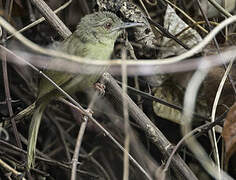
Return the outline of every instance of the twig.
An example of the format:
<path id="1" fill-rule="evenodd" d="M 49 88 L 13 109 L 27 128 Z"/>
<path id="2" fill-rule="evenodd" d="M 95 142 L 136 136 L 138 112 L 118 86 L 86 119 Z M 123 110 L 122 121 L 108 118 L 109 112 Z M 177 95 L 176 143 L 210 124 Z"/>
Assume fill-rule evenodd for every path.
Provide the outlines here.
<path id="1" fill-rule="evenodd" d="M 169 4 L 175 8 L 180 12 L 188 19 L 193 23 L 196 24 L 197 27 L 203 31 L 203 32 L 208 33 L 208 31 L 198 24 L 197 24 L 195 20 L 194 20 L 182 10 L 174 4 L 168 0 L 164 0 L 165 2 Z"/>
<path id="2" fill-rule="evenodd" d="M 233 63 L 233 59 L 229 64 L 224 74 L 224 76 L 223 76 L 218 88 L 217 91 L 214 101 L 212 108 L 211 119 L 212 122 L 216 121 L 215 120 L 216 111 L 217 107 L 220 97 L 221 94 L 224 86 L 224 84 L 231 69 Z M 214 143 L 215 148 L 213 148 L 214 155 L 215 153 L 216 155 L 216 163 L 218 167 L 219 175 L 219 176 L 221 180 L 220 171 L 220 162 L 218 149 L 216 139 L 215 127 L 214 129 L 213 127 L 212 131 Z"/>
<path id="3" fill-rule="evenodd" d="M 127 86 L 128 90 L 135 94 L 140 95 L 142 97 L 151 101 L 153 101 L 157 102 L 166 106 L 177 110 L 181 112 L 183 111 L 183 107 L 173 104 L 170 103 L 162 99 L 156 97 L 145 92 L 139 90 L 130 86 Z M 205 121 L 210 121 L 210 119 L 199 114 L 195 112 L 193 113 L 194 117 L 198 118 Z M 117 81 L 116 82 L 121 85 L 121 82 Z"/>
<path id="4" fill-rule="evenodd" d="M 13 117 L 14 114 L 13 111 L 11 103 L 11 97 L 9 87 L 9 83 L 7 69 L 6 55 L 4 56 L 5 55 L 1 56 L 2 60 L 3 74 L 4 84 L 6 99 L 7 104 L 10 118 L 11 119 L 11 123 L 13 128 L 13 132 L 16 140 L 17 146 L 22 149 L 22 145 L 19 137 L 17 128 L 15 120 Z"/>
<path id="5" fill-rule="evenodd" d="M 222 123 L 223 119 L 224 118 L 226 113 L 223 113 L 223 115 L 219 117 L 216 121 L 202 125 L 202 126 L 196 128 L 187 134 L 183 137 L 182 138 L 173 149 L 171 153 L 171 154 L 166 162 L 165 167 L 163 169 L 162 173 L 161 180 L 163 180 L 165 179 L 165 175 L 168 169 L 172 159 L 174 155 L 182 144 L 183 144 L 186 139 L 192 136 L 196 133 L 198 133 L 194 136 L 198 137 L 202 134 L 208 131 L 220 123 Z"/>
<path id="6" fill-rule="evenodd" d="M 94 152 L 94 149 L 92 152 L 88 153 L 81 147 L 81 151 L 84 155 L 85 154 L 86 157 L 84 158 L 86 158 L 93 162 L 97 167 L 98 165 L 98 167 L 102 173 L 103 173 L 107 180 L 109 180 L 109 176 L 101 164 L 94 158 L 92 156 Z M 76 142 L 72 139 L 74 138 L 70 136 L 70 133 L 69 135 L 67 131 L 69 130 L 66 130 L 64 131 L 67 141 L 73 145 L 74 147 Z"/>
<path id="7" fill-rule="evenodd" d="M 21 33 L 28 29 L 29 29 L 39 24 L 44 21 L 46 20 L 44 19 L 46 18 L 42 17 L 37 20 L 28 25 L 16 32 L 17 33 Z M 65 3 L 65 4 L 58 8 L 54 11 L 52 12 L 57 13 L 59 12 L 65 8 L 69 5 L 71 4 L 72 0 L 67 0 L 69 1 Z M 12 34 L 8 36 L 7 39 L 7 40 L 13 37 L 14 36 L 16 35 L 14 34 Z"/>
<path id="8" fill-rule="evenodd" d="M 129 113 L 133 118 L 141 127 L 143 130 L 154 144 L 160 151 L 162 153 L 164 157 L 169 157 L 170 153 L 169 149 L 170 150 L 172 146 L 171 144 L 162 133 L 149 119 L 138 107 L 126 93 L 125 98 L 128 104 Z M 180 179 L 187 179 L 185 180 L 192 179 L 197 179 L 196 177 L 190 169 L 181 158 L 179 155 L 175 155 L 174 157 L 171 165 L 176 174 L 182 178 Z M 112 76 L 107 73 L 106 72 L 103 76 L 104 79 L 107 84 L 108 88 L 111 93 L 112 98 L 116 100 L 120 105 L 121 103 L 122 90 L 120 87 L 112 77 Z"/>
<path id="9" fill-rule="evenodd" d="M 125 138 L 124 143 L 124 147 L 126 151 L 124 153 L 124 158 L 123 165 L 124 163 L 123 172 L 123 180 L 128 180 L 129 178 L 129 159 L 128 155 L 130 148 L 130 125 L 129 118 L 128 105 L 125 96 L 127 93 L 127 68 L 126 63 L 127 57 L 127 53 L 125 49 L 122 49 L 122 61 L 123 59 L 122 68 L 122 92 L 123 110 L 124 126 Z"/>
<path id="10" fill-rule="evenodd" d="M 233 82 L 233 80 L 230 74 L 229 74 L 230 69 L 232 65 L 233 61 L 230 61 L 230 63 L 227 68 L 225 63 L 223 63 L 224 67 L 226 71 L 224 76 L 223 77 L 215 98 L 212 109 L 211 118 L 211 122 L 214 122 L 215 118 L 216 110 L 220 95 L 223 87 L 222 83 L 222 81 L 224 85 L 224 83 L 226 79 L 227 76 L 229 80 L 233 89 L 235 94 L 236 94 L 236 91 L 235 86 Z M 211 142 L 213 149 L 214 158 L 218 168 L 219 177 L 221 180 L 220 173 L 220 162 L 218 148 L 216 139 L 215 128 L 213 128 L 209 135 L 210 135 L 211 139 L 212 139 Z M 211 30 L 211 26 L 206 15 L 202 9 L 199 0 L 197 0 L 197 3 L 202 14 L 205 20 L 209 30 Z M 220 50 L 219 45 L 215 37 L 213 38 L 214 42 L 214 43 L 218 52 L 218 54 L 220 54 Z M 226 73 L 227 71 L 228 73 Z"/>
<path id="11" fill-rule="evenodd" d="M 78 161 L 80 151 L 83 137 L 84 135 L 88 120 L 88 117 L 87 116 L 83 116 L 83 122 L 81 124 L 79 132 L 77 138 L 74 152 L 72 160 L 72 165 L 71 176 L 71 180 L 76 180 L 76 173 Z M 98 96 L 98 92 L 95 92 L 91 101 L 89 105 L 87 110 L 88 114 L 90 114 L 92 117 L 92 113 L 90 112 L 89 112 L 92 107 L 94 104 Z"/>
<path id="12" fill-rule="evenodd" d="M 96 159 L 92 157 L 92 153 L 90 152 L 89 154 L 82 149 L 81 150 L 82 152 L 88 154 L 88 158 L 97 166 L 104 175 L 105 177 L 105 179 L 110 180 L 109 176 L 105 169 L 104 168 Z"/>
<path id="13" fill-rule="evenodd" d="M 53 123 L 54 123 L 58 131 L 62 144 L 63 144 L 67 159 L 68 163 L 71 159 L 71 157 L 68 146 L 67 147 L 66 141 L 64 135 L 64 131 L 59 122 L 53 118 L 52 118 L 50 114 L 48 114 L 48 115 Z"/>
<path id="14" fill-rule="evenodd" d="M 71 166 L 65 164 L 61 162 L 51 159 L 45 158 L 47 156 L 41 157 L 40 157 L 36 155 L 36 159 L 44 162 L 48 164 L 58 166 L 62 168 L 71 170 Z M 6 147 L 19 153 L 22 154 L 26 155 L 27 153 L 27 152 L 21 149 L 19 149 L 19 148 L 0 139 L 0 145 L 1 143 L 0 149 L 4 147 Z M 91 176 L 95 178 L 98 177 L 94 174 L 81 170 L 77 170 L 77 172 L 82 173 L 86 175 L 87 175 Z"/>
<path id="15" fill-rule="evenodd" d="M 18 176 L 18 177 L 22 175 L 23 174 L 19 172 L 14 169 L 6 163 L 1 159 L 0 160 L 0 166 L 4 168 L 8 171 L 12 173 L 16 176 Z M 26 180 L 23 176 L 22 179 L 22 180 Z"/>
<path id="16" fill-rule="evenodd" d="M 83 122 L 81 124 L 77 139 L 75 148 L 74 153 L 72 160 L 72 165 L 71 176 L 71 180 L 76 180 L 76 172 L 77 168 L 78 160 L 80 149 L 82 142 L 83 136 L 87 125 L 88 117 L 86 116 L 83 117 Z"/>
<path id="17" fill-rule="evenodd" d="M 72 160 L 72 167 L 71 176 L 71 180 L 76 180 L 76 172 L 78 161 L 78 159 L 79 155 L 82 142 L 83 137 L 84 135 L 88 120 L 88 118 L 87 116 L 83 116 L 83 122 L 81 124 L 80 129 L 78 134 L 76 143 L 74 152 Z M 94 104 L 97 99 L 98 95 L 98 92 L 96 91 L 93 96 L 91 102 L 89 104 L 87 111 L 87 113 L 91 115 L 92 117 L 92 113 L 90 111 L 92 108 Z"/>
<path id="18" fill-rule="evenodd" d="M 73 107 L 75 107 L 77 109 L 84 115 L 90 119 L 109 136 L 114 143 L 123 151 L 125 151 L 125 150 L 110 134 L 98 123 L 97 122 L 82 106 L 78 103 L 68 94 L 60 87 L 56 84 L 48 77 L 41 71 L 39 70 L 34 66 L 26 61 L 24 62 L 31 67 L 34 70 L 38 73 L 44 78 L 48 80 L 52 85 L 66 97 L 74 104 Z M 148 179 L 151 179 L 149 175 L 146 172 L 136 161 L 130 154 L 129 156 L 130 158 L 142 172 L 146 175 Z M 24 59 L 20 59 L 23 61 L 24 61 Z"/>
<path id="19" fill-rule="evenodd" d="M 214 0 L 208 0 L 218 11 L 224 15 L 229 18 L 230 17 L 232 17 L 232 15 L 228 12 Z"/>
<path id="20" fill-rule="evenodd" d="M 20 120 L 28 116 L 32 115 L 33 112 L 35 107 L 35 102 L 33 103 L 23 110 L 15 115 L 16 116 L 11 117 L 15 119 L 16 123 L 20 122 Z"/>
<path id="21" fill-rule="evenodd" d="M 219 178 L 220 176 L 220 162 L 219 158 L 217 142 L 216 141 L 215 129 L 214 127 L 210 133 L 209 131 L 209 137 L 213 151 L 214 158 L 217 166 L 218 168 Z M 211 30 L 212 29 L 207 17 L 202 8 L 199 0 L 197 0 L 197 3 L 200 10 L 204 18 L 209 30 Z M 214 43 L 219 54 L 220 51 L 219 46 L 219 45 L 215 37 L 214 38 L 213 37 Z M 211 122 L 214 122 L 215 115 L 214 117 L 212 114 L 211 119 Z M 212 113 L 214 112 L 214 109 L 212 109 Z M 233 83 L 232 86 L 234 87 Z"/>
<path id="22" fill-rule="evenodd" d="M 173 57 L 169 58 L 160 59 L 150 60 L 141 60 L 137 61 L 127 60 L 127 65 L 128 71 L 132 68 L 128 66 L 131 66 L 137 69 L 138 66 L 142 66 L 142 68 L 148 67 L 157 68 L 161 65 L 175 63 L 175 62 L 179 62 L 196 54 L 202 50 L 215 36 L 219 31 L 220 31 L 226 26 L 236 21 L 236 16 L 233 16 L 223 21 L 215 28 L 199 43 L 194 47 L 188 51 L 178 56 Z M 32 42 L 20 34 L 18 33 L 14 36 L 25 45 L 31 49 L 39 53 L 41 53 L 45 55 L 50 55 L 54 57 L 64 58 L 68 60 L 83 64 L 83 65 L 94 66 L 92 65 L 101 66 L 108 66 L 106 65 L 115 66 L 115 64 L 119 68 L 122 63 L 122 60 L 106 61 L 98 60 L 86 61 L 86 58 L 82 58 L 77 56 L 66 54 L 62 52 L 57 51 L 43 48 Z M 0 18 L 0 25 L 8 31 L 13 34 L 17 32 L 14 28 L 1 17 Z M 150 71 L 149 68 L 148 71 Z"/>
<path id="23" fill-rule="evenodd" d="M 11 101 L 12 100 L 11 97 L 9 86 L 8 72 L 7 69 L 6 53 L 4 53 L 0 55 L 2 60 L 3 75 L 4 85 L 5 94 L 6 98 L 6 102 L 8 107 L 9 115 L 10 116 L 13 129 L 13 131 L 16 141 L 18 147 L 22 149 L 22 146 L 18 132 L 15 120 L 12 118 L 14 114 L 13 111 Z M 12 8 L 13 2 L 13 0 L 7 0 L 6 3 L 5 11 L 4 12 L 4 16 L 9 20 L 10 20 Z M 5 40 L 7 33 L 4 29 L 3 32 L 1 42 L 3 45 L 4 47 L 5 45 Z"/>
<path id="24" fill-rule="evenodd" d="M 200 3 L 200 2 L 201 1 L 197 0 L 197 3 L 202 14 L 204 18 L 209 30 L 213 29 L 212 28 L 210 23 L 206 15 L 202 9 Z M 230 81 L 230 82 L 236 96 L 236 90 L 233 79 L 229 73 L 228 75 L 227 75 Z M 216 37 L 214 37 L 213 40 L 218 52 L 219 55 L 220 53 L 220 48 L 218 43 Z M 226 71 L 227 67 L 225 63 L 223 63 L 223 64 Z"/>
<path id="25" fill-rule="evenodd" d="M 27 6 L 28 8 L 30 21 L 33 22 L 37 19 L 36 18 L 33 12 L 32 6 L 30 2 L 30 0 L 26 0 Z"/>
<path id="26" fill-rule="evenodd" d="M 13 2 L 15 1 L 11 0 L 7 0 L 5 6 L 4 15 L 8 22 L 9 21 L 11 20 L 11 15 L 13 6 Z"/>
<path id="27" fill-rule="evenodd" d="M 187 86 L 184 98 L 184 102 L 183 121 L 183 125 L 181 128 L 183 136 L 191 131 L 192 115 L 193 110 L 194 110 L 197 93 L 199 89 L 202 82 L 206 76 L 208 71 L 209 70 L 205 69 L 201 68 L 207 66 L 207 62 L 205 61 L 206 62 L 202 63 L 198 70 L 195 72 Z M 202 165 L 207 172 L 213 177 L 216 179 L 220 178 L 216 175 L 218 175 L 216 167 L 213 162 L 208 156 L 204 149 L 198 142 L 194 136 L 186 140 L 186 143 L 188 147 L 193 153 Z M 232 180 L 232 179 L 228 174 L 221 170 L 221 174 L 223 177 L 223 179 L 228 179 Z"/>
<path id="28" fill-rule="evenodd" d="M 32 2 L 37 8 L 45 18 L 46 20 L 47 18 L 48 23 L 50 23 L 64 39 L 65 39 L 71 35 L 72 34 L 71 32 L 65 25 L 58 17 L 50 8 L 43 0 L 31 0 Z"/>
<path id="29" fill-rule="evenodd" d="M 117 146 L 122 152 L 126 151 L 113 136 L 101 125 L 89 114 L 87 114 L 89 113 L 85 114 L 90 120 L 102 130 L 105 134 L 105 135 L 109 137 L 116 146 L 117 144 Z M 130 159 L 145 176 L 150 180 L 152 179 L 149 174 L 145 171 L 133 157 L 129 154 L 129 157 Z M 81 111 L 81 109 L 73 104 L 66 100 L 61 99 L 61 101 L 65 103 L 66 104 L 70 105 L 71 107 L 75 108 L 80 111 Z"/>
<path id="30" fill-rule="evenodd" d="M 159 24 L 155 22 L 150 18 L 147 17 L 149 23 L 153 25 L 159 29 L 163 34 L 165 36 L 172 39 L 177 43 L 185 49 L 188 50 L 191 49 L 186 45 L 174 35 L 173 35 L 166 29 Z"/>

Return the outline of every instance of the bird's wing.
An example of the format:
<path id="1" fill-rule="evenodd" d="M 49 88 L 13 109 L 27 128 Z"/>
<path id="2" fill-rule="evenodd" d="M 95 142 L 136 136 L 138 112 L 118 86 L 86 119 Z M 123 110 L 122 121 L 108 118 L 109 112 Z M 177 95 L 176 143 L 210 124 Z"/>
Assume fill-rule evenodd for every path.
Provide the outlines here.
<path id="1" fill-rule="evenodd" d="M 59 86 L 61 86 L 65 83 L 69 81 L 70 79 L 74 77 L 74 75 L 73 74 L 58 72 L 60 71 L 45 71 L 45 74 L 55 83 Z M 38 92 L 39 92 L 38 97 L 39 98 L 41 98 L 47 94 L 55 90 L 55 86 L 50 82 L 47 79 L 43 78 L 40 81 Z"/>

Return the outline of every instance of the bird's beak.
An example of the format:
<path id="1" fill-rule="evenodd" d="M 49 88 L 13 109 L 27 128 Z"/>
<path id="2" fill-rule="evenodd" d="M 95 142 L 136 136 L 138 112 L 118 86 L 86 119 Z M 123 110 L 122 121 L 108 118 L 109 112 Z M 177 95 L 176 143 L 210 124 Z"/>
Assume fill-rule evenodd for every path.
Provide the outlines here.
<path id="1" fill-rule="evenodd" d="M 144 23 L 138 23 L 132 22 L 134 23 L 124 23 L 119 26 L 112 29 L 112 31 L 115 31 L 124 29 L 132 27 L 143 26 L 144 26 Z"/>

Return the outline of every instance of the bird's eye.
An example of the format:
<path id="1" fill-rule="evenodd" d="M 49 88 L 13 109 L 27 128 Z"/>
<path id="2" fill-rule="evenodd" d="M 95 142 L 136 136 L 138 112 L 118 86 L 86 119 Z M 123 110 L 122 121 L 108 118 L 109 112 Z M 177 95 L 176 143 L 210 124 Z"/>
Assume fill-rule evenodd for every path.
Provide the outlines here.
<path id="1" fill-rule="evenodd" d="M 108 30 L 112 27 L 112 23 L 108 22 L 106 23 L 105 23 L 104 27 Z"/>

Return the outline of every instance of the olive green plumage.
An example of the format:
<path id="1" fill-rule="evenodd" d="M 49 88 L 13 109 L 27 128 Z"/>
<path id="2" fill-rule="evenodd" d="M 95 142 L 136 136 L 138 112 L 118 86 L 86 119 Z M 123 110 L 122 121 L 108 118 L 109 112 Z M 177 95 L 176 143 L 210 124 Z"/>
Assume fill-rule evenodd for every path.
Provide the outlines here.
<path id="1" fill-rule="evenodd" d="M 98 12 L 86 16 L 82 18 L 74 33 L 59 45 L 58 50 L 62 51 L 66 53 L 83 57 L 86 57 L 90 59 L 109 60 L 114 47 L 114 43 L 121 32 L 119 28 L 124 24 L 115 14 L 108 12 Z M 36 103 L 36 107 L 32 118 L 29 130 L 28 146 L 27 165 L 28 170 L 34 165 L 34 161 L 35 151 L 38 133 L 43 112 L 50 100 L 57 98 L 61 95 L 50 82 L 45 79 L 41 79 L 38 90 L 39 91 L 38 96 Z M 90 87 L 98 80 L 101 75 L 106 69 L 102 68 L 96 71 L 95 74 L 88 75 L 80 74 L 72 74 L 47 70 L 45 72 L 57 85 L 61 86 L 64 90 L 70 94 L 76 91 L 82 91 Z"/>
<path id="2" fill-rule="evenodd" d="M 122 26 L 123 22 L 114 14 L 109 12 L 98 12 L 86 16 L 81 20 L 74 33 L 67 39 L 62 42 L 58 49 L 65 52 L 69 54 L 76 55 L 82 57 L 86 57 L 90 59 L 109 60 L 114 48 L 114 44 L 121 31 L 117 30 L 113 31 L 114 28 Z M 52 71 L 47 71 L 45 72 L 54 82 L 60 86 L 66 83 L 67 81 L 67 85 L 63 89 L 67 91 L 72 93 L 76 90 L 83 90 L 88 87 L 91 87 L 99 78 L 101 74 L 106 69 L 100 68 L 102 69 L 97 69 L 97 73 L 93 73 L 91 78 L 91 75 L 75 75 L 71 74 Z M 44 96 L 55 88 L 50 82 L 45 79 L 41 79 L 39 87 L 39 92 L 38 99 Z M 81 85 L 76 85 L 77 87 L 75 89 L 70 87 L 68 90 L 67 86 L 69 81 L 76 78 L 78 78 L 83 81 L 87 81 Z"/>

